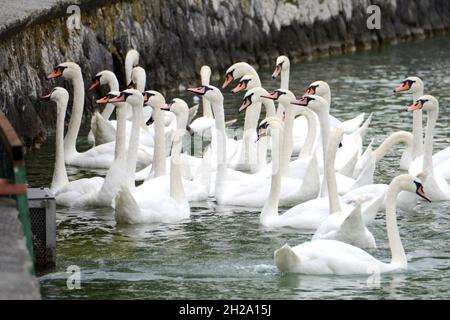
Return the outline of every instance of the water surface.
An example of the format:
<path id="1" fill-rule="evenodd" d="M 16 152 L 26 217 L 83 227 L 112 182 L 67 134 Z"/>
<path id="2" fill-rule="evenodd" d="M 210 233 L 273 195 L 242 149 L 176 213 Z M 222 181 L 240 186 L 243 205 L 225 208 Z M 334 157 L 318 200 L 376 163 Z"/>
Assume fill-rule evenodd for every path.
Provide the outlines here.
<path id="1" fill-rule="evenodd" d="M 399 227 L 409 263 L 409 272 L 393 275 L 382 275 L 379 286 L 368 285 L 367 277 L 317 276 L 284 275 L 279 273 L 273 263 L 273 252 L 287 242 L 293 246 L 310 240 L 312 233 L 289 229 L 268 230 L 260 226 L 258 219 L 259 212 L 241 208 L 217 206 L 212 199 L 208 202 L 192 204 L 192 215 L 189 221 L 171 225 L 116 226 L 112 209 L 57 209 L 57 269 L 40 278 L 43 297 L 47 299 L 75 298 L 216 299 L 355 299 L 403 299 L 407 298 L 430 299 L 450 298 L 450 225 L 448 217 L 450 202 L 418 205 L 414 212 L 399 212 Z M 424 80 L 426 91 L 439 98 L 441 110 L 436 133 L 435 151 L 448 146 L 450 113 L 446 107 L 450 102 L 450 37 L 404 44 L 343 56 L 326 58 L 291 66 L 291 89 L 298 95 L 304 93 L 308 84 L 316 80 L 325 80 L 331 85 L 333 97 L 332 114 L 343 120 L 349 119 L 362 112 L 375 113 L 365 144 L 374 138 L 376 147 L 385 136 L 397 130 L 410 130 L 412 117 L 404 108 L 413 101 L 411 95 L 394 95 L 391 90 L 407 76 L 416 75 Z M 34 186 L 50 185 L 53 167 L 53 137 L 49 138 L 40 150 L 27 155 L 27 166 L 30 183 Z M 397 149 L 378 164 L 375 179 L 377 183 L 389 183 L 399 172 L 398 163 L 401 147 Z M 389 261 L 390 255 L 385 228 L 384 216 L 381 212 L 371 228 L 379 248 L 371 251 L 379 259 Z M 82 290 L 68 290 L 66 286 L 66 268 L 71 265 L 78 265 L 82 271 Z M 238 126 L 242 123 L 242 116 L 237 113 L 242 97 L 225 94 L 226 119 L 239 118 Z M 270 79 L 272 70 L 263 69 L 258 71 L 266 88 L 275 89 L 279 83 Z M 70 167 L 69 172 L 72 180 L 92 173 Z M 79 141 L 81 148 L 86 147 L 86 125 Z M 181 97 L 191 102 L 192 97 L 186 93 L 180 93 Z"/>

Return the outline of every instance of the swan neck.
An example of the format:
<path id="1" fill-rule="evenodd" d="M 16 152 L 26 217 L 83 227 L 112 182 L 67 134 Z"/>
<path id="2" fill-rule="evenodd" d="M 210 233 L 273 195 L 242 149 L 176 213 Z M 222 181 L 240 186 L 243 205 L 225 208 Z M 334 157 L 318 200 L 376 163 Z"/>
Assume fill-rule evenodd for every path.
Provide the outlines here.
<path id="1" fill-rule="evenodd" d="M 227 161 L 226 140 L 225 123 L 223 105 L 223 100 L 219 102 L 212 103 L 212 107 L 214 112 L 215 124 L 215 129 L 217 149 L 217 173 L 215 185 L 215 192 L 216 198 L 220 196 L 226 177 Z"/>
<path id="2" fill-rule="evenodd" d="M 285 176 L 287 174 L 293 150 L 293 124 L 295 117 L 295 113 L 290 106 L 287 106 L 283 104 L 282 105 L 285 110 L 284 132 L 283 137 L 283 141 L 282 158 L 280 166 L 282 176 Z"/>
<path id="3" fill-rule="evenodd" d="M 184 191 L 182 182 L 181 169 L 181 154 L 182 146 L 187 124 L 188 117 L 187 113 L 177 114 L 177 129 L 174 134 L 172 146 L 171 159 L 170 186 L 170 194 L 173 199 L 178 203 L 182 205 L 186 202 L 186 199 Z"/>
<path id="4" fill-rule="evenodd" d="M 202 100 L 203 116 L 211 119 L 214 117 L 213 114 L 211 104 L 209 100 L 204 97 L 206 96 L 202 96 Z M 210 83 L 210 78 L 209 74 L 201 73 L 201 84 L 204 85 L 209 85 Z"/>
<path id="5" fill-rule="evenodd" d="M 55 191 L 67 184 L 69 181 L 67 175 L 65 164 L 64 155 L 64 127 L 65 117 L 67 106 L 67 101 L 57 101 L 57 121 L 56 125 L 55 150 L 55 164 L 51 186 L 51 190 Z"/>
<path id="6" fill-rule="evenodd" d="M 126 129 L 127 107 L 127 103 L 119 102 L 118 107 L 116 111 L 117 117 L 116 137 L 115 156 L 115 160 L 124 161 L 126 158 Z"/>
<path id="7" fill-rule="evenodd" d="M 424 151 L 423 149 L 424 147 L 423 142 L 424 144 L 423 137 L 423 110 L 414 110 L 413 113 L 413 128 L 412 132 L 413 134 L 413 138 L 412 157 L 413 159 L 422 155 Z M 413 93 L 413 102 L 417 101 L 423 94 L 423 90 Z"/>
<path id="8" fill-rule="evenodd" d="M 83 80 L 81 74 L 73 78 L 72 81 L 74 91 L 72 112 L 70 121 L 69 125 L 65 139 L 65 156 L 77 153 L 76 146 L 76 142 L 79 131 L 81 124 L 83 112 L 85 94 L 84 89 L 84 85 Z"/>
<path id="9" fill-rule="evenodd" d="M 166 155 L 165 132 L 164 127 L 165 129 L 164 122 L 164 111 L 160 109 L 160 106 L 155 106 L 153 109 L 153 114 L 155 134 L 155 139 L 153 161 L 153 166 L 152 164 L 153 172 L 153 176 L 157 177 L 166 175 L 166 160 L 165 162 Z"/>
<path id="10" fill-rule="evenodd" d="M 115 108 L 114 104 L 110 103 L 107 103 L 102 113 L 101 112 L 102 117 L 106 120 L 109 120 Z M 116 77 L 110 77 L 109 82 L 109 91 L 119 91 L 119 85 L 118 81 Z"/>
<path id="11" fill-rule="evenodd" d="M 137 161 L 140 135 L 141 122 L 143 121 L 142 106 L 134 106 L 133 104 L 132 109 L 133 113 L 131 134 L 129 139 L 128 150 L 127 155 L 128 153 L 127 162 L 127 180 L 128 178 L 127 185 L 130 190 L 135 190 L 134 178 L 136 170 Z"/>
<path id="12" fill-rule="evenodd" d="M 392 149 L 394 145 L 396 145 L 400 143 L 405 143 L 409 148 L 412 143 L 413 140 L 410 133 L 402 131 L 398 132 L 396 132 L 392 134 L 387 138 L 386 138 L 383 142 L 374 152 L 375 157 L 377 162 L 384 158 L 387 153 Z"/>
<path id="13" fill-rule="evenodd" d="M 289 84 L 290 72 L 290 68 L 285 69 L 287 70 L 282 70 L 281 75 L 281 85 L 280 83 L 281 89 L 283 89 L 289 90 Z"/>
<path id="14" fill-rule="evenodd" d="M 432 172 L 433 166 L 432 156 L 433 152 L 433 146 L 434 130 L 436 123 L 438 115 L 438 110 L 432 110 L 428 112 L 428 115 L 426 133 L 424 148 L 423 172 L 426 174 L 430 174 Z"/>
<path id="15" fill-rule="evenodd" d="M 271 186 L 269 196 L 265 203 L 265 204 L 261 213 L 260 219 L 264 219 L 269 217 L 273 217 L 278 215 L 278 208 L 281 189 L 281 180 L 282 176 L 280 168 L 281 160 L 281 146 L 283 142 L 282 140 L 283 138 L 282 130 L 276 129 L 271 131 L 272 147 L 272 173 Z"/>
<path id="16" fill-rule="evenodd" d="M 240 164 L 243 164 L 247 166 L 254 165 L 256 161 L 255 162 L 256 150 L 256 146 L 254 142 L 256 138 L 256 131 L 258 123 L 259 118 L 261 113 L 262 103 L 258 102 L 251 107 L 246 109 L 246 114 L 245 118 L 244 129 L 241 148 L 241 157 L 239 160 Z"/>
<path id="17" fill-rule="evenodd" d="M 274 101 L 269 99 L 264 99 L 263 98 L 262 103 L 264 106 L 266 113 L 266 118 L 271 117 L 277 116 L 276 115 L 276 110 Z"/>
<path id="18" fill-rule="evenodd" d="M 398 228 L 397 220 L 396 205 L 397 198 L 400 191 L 400 187 L 398 183 L 392 183 L 388 189 L 386 203 L 386 222 L 389 245 L 391 250 L 392 259 L 391 260 L 391 264 L 399 264 L 402 266 L 406 267 L 407 263 L 407 259 L 401 240 Z"/>
<path id="19" fill-rule="evenodd" d="M 337 150 L 339 142 L 331 140 L 328 146 L 328 151 L 325 156 L 324 162 L 325 166 L 325 172 L 326 184 L 328 192 L 329 204 L 330 214 L 342 211 L 340 205 L 337 187 L 336 173 L 334 164 L 335 162 Z"/>
<path id="20" fill-rule="evenodd" d="M 307 134 L 305 140 L 305 142 L 298 157 L 301 158 L 308 157 L 312 155 L 314 146 L 316 140 L 317 126 L 317 122 L 315 114 L 310 110 L 306 108 L 302 108 L 299 110 L 301 110 L 300 114 L 302 114 L 306 118 L 308 126 Z"/>

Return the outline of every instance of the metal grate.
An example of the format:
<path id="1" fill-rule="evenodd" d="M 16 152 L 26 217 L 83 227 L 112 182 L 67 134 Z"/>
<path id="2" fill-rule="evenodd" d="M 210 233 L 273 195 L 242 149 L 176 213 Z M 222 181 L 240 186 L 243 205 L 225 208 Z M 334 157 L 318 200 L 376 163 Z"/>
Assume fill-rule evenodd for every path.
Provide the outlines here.
<path id="1" fill-rule="evenodd" d="M 29 207 L 34 255 L 36 268 L 43 269 L 55 266 L 56 258 L 56 205 L 54 197 L 47 188 L 29 188 L 28 193 Z"/>
<path id="2" fill-rule="evenodd" d="M 47 257 L 46 238 L 46 208 L 44 207 L 33 208 L 29 207 L 32 233 L 33 245 L 33 250 L 35 258 L 35 263 L 38 265 L 46 264 Z"/>

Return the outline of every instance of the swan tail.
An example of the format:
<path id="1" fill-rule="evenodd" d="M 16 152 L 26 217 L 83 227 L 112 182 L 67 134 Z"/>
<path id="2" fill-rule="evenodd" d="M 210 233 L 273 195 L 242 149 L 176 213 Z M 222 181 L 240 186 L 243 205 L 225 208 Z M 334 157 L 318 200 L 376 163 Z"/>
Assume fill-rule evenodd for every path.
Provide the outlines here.
<path id="1" fill-rule="evenodd" d="M 363 113 L 352 119 L 342 122 L 341 125 L 343 129 L 345 134 L 350 134 L 358 130 L 362 123 L 363 123 L 365 115 L 365 113 Z"/>
<path id="2" fill-rule="evenodd" d="M 352 186 L 351 190 L 367 185 L 373 184 L 373 178 L 376 166 L 376 162 L 374 157 L 371 157 L 371 158 L 361 172 L 355 182 Z"/>
<path id="3" fill-rule="evenodd" d="M 362 126 L 358 129 L 358 133 L 360 134 L 361 138 L 362 142 L 363 141 L 370 125 L 373 117 L 373 113 L 372 112 Z"/>
<path id="4" fill-rule="evenodd" d="M 299 267 L 301 262 L 300 258 L 299 258 L 288 244 L 285 244 L 284 246 L 274 252 L 274 257 L 275 263 L 280 272 L 295 272 Z"/>
<path id="5" fill-rule="evenodd" d="M 339 171 L 339 173 L 348 177 L 352 177 L 353 173 L 355 169 L 356 164 L 358 160 L 359 154 L 359 150 L 356 149 L 353 154 L 353 155 L 344 165 Z"/>
<path id="6" fill-rule="evenodd" d="M 336 234 L 336 239 L 361 248 L 370 248 L 375 247 L 375 242 L 373 237 L 367 229 L 365 225 L 361 210 L 361 202 L 358 202 L 356 206 L 352 211 L 342 223 L 338 230 Z M 368 236 L 367 231 L 369 234 Z"/>
<path id="7" fill-rule="evenodd" d="M 316 198 L 319 195 L 321 187 L 320 178 L 320 173 L 319 166 L 317 160 L 316 154 L 314 153 L 309 164 L 300 189 L 300 193 L 302 194 L 302 198 L 306 201 Z"/>
<path id="8" fill-rule="evenodd" d="M 373 150 L 372 146 L 374 141 L 372 138 L 372 140 L 361 157 L 360 157 L 355 165 L 352 176 L 351 176 L 353 179 L 357 179 L 358 177 L 364 169 L 370 162 L 373 156 Z"/>
<path id="9" fill-rule="evenodd" d="M 131 193 L 128 187 L 122 186 L 118 192 L 115 198 L 115 219 L 118 224 L 134 224 L 139 223 L 140 209 L 135 199 Z"/>
<path id="10" fill-rule="evenodd" d="M 198 180 L 201 186 L 202 185 L 203 186 L 206 193 L 209 194 L 210 187 L 211 181 L 211 171 L 212 173 L 211 164 L 211 154 L 209 151 L 207 154 L 206 152 L 200 166 L 197 169 L 194 176 L 194 181 Z"/>
<path id="11" fill-rule="evenodd" d="M 102 116 L 99 112 L 95 112 L 91 120 L 91 129 L 94 136 L 95 145 L 99 145 L 103 144 L 108 143 L 115 140 L 115 128 L 106 120 Z"/>

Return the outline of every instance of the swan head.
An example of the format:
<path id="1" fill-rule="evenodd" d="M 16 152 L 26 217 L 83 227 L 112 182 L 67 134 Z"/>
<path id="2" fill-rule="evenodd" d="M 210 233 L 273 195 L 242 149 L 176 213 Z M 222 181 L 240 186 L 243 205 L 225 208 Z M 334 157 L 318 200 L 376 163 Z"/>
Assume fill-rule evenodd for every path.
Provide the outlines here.
<path id="1" fill-rule="evenodd" d="M 437 99 L 433 96 L 429 95 L 424 95 L 419 98 L 413 105 L 409 106 L 407 110 L 411 112 L 415 111 L 416 110 L 424 110 L 428 112 L 430 111 L 434 111 L 439 110 L 439 103 Z"/>
<path id="2" fill-rule="evenodd" d="M 249 74 L 245 75 L 240 79 L 240 80 L 237 86 L 232 90 L 230 91 L 234 94 L 235 94 L 243 90 L 247 90 L 255 87 L 256 84 L 254 80 L 254 76 Z"/>
<path id="3" fill-rule="evenodd" d="M 120 94 L 116 97 L 114 97 L 110 99 L 108 99 L 108 102 L 114 103 L 119 102 L 125 102 L 129 103 L 133 107 L 142 107 L 144 103 L 144 98 L 141 92 L 135 89 L 127 89 L 125 90 L 120 92 Z"/>
<path id="4" fill-rule="evenodd" d="M 323 97 L 316 95 L 307 95 L 300 99 L 294 100 L 293 99 L 290 103 L 294 105 L 297 105 L 310 108 L 312 110 L 317 113 L 327 109 L 328 104 L 327 102 Z"/>
<path id="5" fill-rule="evenodd" d="M 312 83 L 311 83 L 308 88 L 306 92 L 303 96 L 311 95 L 315 95 L 327 98 L 331 96 L 331 92 L 330 87 L 325 81 L 316 81 Z"/>
<path id="6" fill-rule="evenodd" d="M 68 91 L 64 88 L 60 87 L 55 87 L 49 94 L 41 96 L 40 99 L 43 101 L 54 101 L 58 103 L 59 102 L 65 105 L 67 105 L 67 103 L 69 99 L 69 95 Z"/>
<path id="7" fill-rule="evenodd" d="M 152 90 L 147 90 L 142 93 L 144 98 L 144 101 L 145 105 L 152 107 L 153 109 L 158 107 L 161 108 L 166 104 L 165 98 L 160 92 Z"/>
<path id="8" fill-rule="evenodd" d="M 276 79 L 281 73 L 283 71 L 285 71 L 289 69 L 290 67 L 290 61 L 288 57 L 286 56 L 282 55 L 278 57 L 276 61 L 276 66 L 274 71 L 272 75 L 272 79 Z"/>
<path id="9" fill-rule="evenodd" d="M 51 79 L 61 77 L 70 80 L 74 79 L 78 77 L 82 77 L 81 69 L 78 64 L 77 64 L 73 62 L 65 62 L 60 64 L 55 67 L 53 72 L 47 76 L 47 79 Z"/>
<path id="10" fill-rule="evenodd" d="M 210 67 L 206 65 L 203 65 L 200 70 L 200 74 L 202 81 L 202 82 L 210 79 L 212 72 Z"/>
<path id="11" fill-rule="evenodd" d="M 190 88 L 186 90 L 190 92 L 198 95 L 203 96 L 209 101 L 212 103 L 223 103 L 223 96 L 221 92 L 218 88 L 211 85 L 205 85 L 195 88 Z"/>
<path id="12" fill-rule="evenodd" d="M 408 174 L 404 174 L 396 177 L 391 183 L 392 184 L 398 184 L 402 190 L 417 194 L 420 197 L 429 202 L 431 202 L 431 201 L 427 196 L 424 189 L 420 175 L 421 177 L 420 173 L 417 178 Z"/>
<path id="13" fill-rule="evenodd" d="M 264 98 L 280 102 L 286 106 L 289 106 L 291 102 L 295 100 L 295 96 L 290 90 L 284 89 L 278 89 L 269 94 L 264 94 L 260 97 Z"/>
<path id="14" fill-rule="evenodd" d="M 117 82 L 117 79 L 114 73 L 108 70 L 105 70 L 98 72 L 92 80 L 92 82 L 89 88 L 89 90 L 93 90 L 101 85 L 108 85 L 112 82 Z"/>
<path id="15" fill-rule="evenodd" d="M 272 130 L 276 130 L 279 132 L 284 129 L 283 128 L 283 123 L 281 119 L 277 117 L 268 117 L 260 122 L 260 123 L 257 130 L 257 138 L 256 142 L 260 140 L 262 138 L 266 136 L 270 136 L 272 131 Z"/>
<path id="16" fill-rule="evenodd" d="M 134 49 L 130 49 L 127 53 L 125 59 L 126 63 L 127 62 L 134 67 L 135 66 L 139 63 L 139 60 L 140 56 L 138 51 Z"/>
<path id="17" fill-rule="evenodd" d="M 241 112 L 252 105 L 256 103 L 262 102 L 262 95 L 267 95 L 269 94 L 265 89 L 260 87 L 256 87 L 247 91 L 243 99 L 242 105 L 239 109 L 239 113 Z"/>
<path id="18" fill-rule="evenodd" d="M 141 67 L 137 66 L 132 69 L 130 83 L 126 85 L 129 89 L 133 89 L 144 90 L 146 79 L 146 74 L 145 70 Z"/>
<path id="19" fill-rule="evenodd" d="M 420 78 L 416 77 L 407 77 L 395 90 L 394 88 L 394 93 L 416 93 L 423 92 L 424 87 L 423 82 Z"/>
<path id="20" fill-rule="evenodd" d="M 222 86 L 222 89 L 224 89 L 232 82 L 236 79 L 238 79 L 251 72 L 255 69 L 247 63 L 243 62 L 239 62 L 232 65 L 232 66 L 227 69 L 224 82 Z"/>
<path id="21" fill-rule="evenodd" d="M 165 111 L 169 111 L 173 113 L 177 116 L 186 114 L 189 112 L 189 108 L 187 104 L 184 100 L 178 98 L 174 98 L 171 102 L 167 104 L 163 107 L 161 109 Z"/>
<path id="22" fill-rule="evenodd" d="M 105 95 L 105 96 L 101 98 L 96 100 L 96 103 L 101 104 L 105 104 L 110 102 L 110 99 L 116 98 L 116 97 L 120 96 L 120 91 L 110 91 L 110 92 Z M 115 105 L 117 104 L 115 103 L 114 103 Z"/>

